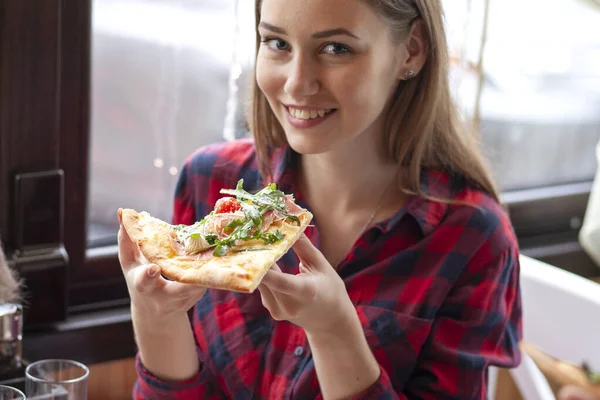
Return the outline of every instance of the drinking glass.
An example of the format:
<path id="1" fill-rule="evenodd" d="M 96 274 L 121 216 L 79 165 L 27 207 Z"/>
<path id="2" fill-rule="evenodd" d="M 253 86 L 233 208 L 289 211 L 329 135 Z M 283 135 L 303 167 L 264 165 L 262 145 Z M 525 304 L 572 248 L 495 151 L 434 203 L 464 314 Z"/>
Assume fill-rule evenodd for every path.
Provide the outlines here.
<path id="1" fill-rule="evenodd" d="M 87 384 L 89 373 L 89 369 L 83 364 L 76 361 L 56 359 L 49 359 L 35 362 L 29 365 L 26 369 L 26 393 L 29 400 L 87 400 Z"/>
<path id="2" fill-rule="evenodd" d="M 26 400 L 26 398 L 24 394 L 19 390 L 10 386 L 0 385 L 0 400 Z"/>

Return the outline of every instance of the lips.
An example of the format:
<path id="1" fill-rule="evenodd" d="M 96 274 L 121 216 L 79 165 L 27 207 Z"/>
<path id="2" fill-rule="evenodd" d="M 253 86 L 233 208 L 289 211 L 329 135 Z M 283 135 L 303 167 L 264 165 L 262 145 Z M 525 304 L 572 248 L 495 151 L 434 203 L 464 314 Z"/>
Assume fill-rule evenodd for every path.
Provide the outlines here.
<path id="1" fill-rule="evenodd" d="M 311 108 L 305 107 L 301 109 L 290 106 L 285 106 L 287 119 L 291 126 L 297 129 L 305 129 L 314 127 L 325 121 L 338 110 L 336 109 L 316 108 L 318 107 Z"/>

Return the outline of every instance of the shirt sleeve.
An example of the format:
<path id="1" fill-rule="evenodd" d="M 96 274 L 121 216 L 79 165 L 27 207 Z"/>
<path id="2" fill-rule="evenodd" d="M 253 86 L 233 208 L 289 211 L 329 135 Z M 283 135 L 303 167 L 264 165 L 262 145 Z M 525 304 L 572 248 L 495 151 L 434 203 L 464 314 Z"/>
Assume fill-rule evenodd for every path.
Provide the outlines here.
<path id="1" fill-rule="evenodd" d="M 200 371 L 190 378 L 182 381 L 164 381 L 157 377 L 145 368 L 138 353 L 136 357 L 136 368 L 138 376 L 134 387 L 133 394 L 134 400 L 191 400 L 206 399 L 210 400 L 223 398 L 216 387 L 214 380 L 207 369 L 202 362 Z M 201 360 L 201 354 L 198 355 Z"/>

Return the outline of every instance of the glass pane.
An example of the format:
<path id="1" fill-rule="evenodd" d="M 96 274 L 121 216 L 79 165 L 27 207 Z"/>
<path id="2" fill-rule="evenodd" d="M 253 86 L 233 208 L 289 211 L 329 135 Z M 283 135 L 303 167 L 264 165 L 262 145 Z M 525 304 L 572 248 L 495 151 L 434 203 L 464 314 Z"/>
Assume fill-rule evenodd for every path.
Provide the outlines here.
<path id="1" fill-rule="evenodd" d="M 488 38 L 484 60 L 485 83 L 481 104 L 481 131 L 485 144 L 491 149 L 494 168 L 499 180 L 505 190 L 552 185 L 593 179 L 596 169 L 595 147 L 600 135 L 600 4 L 594 0 L 504 0 L 491 2 Z"/>
<path id="2" fill-rule="evenodd" d="M 93 21 L 92 154 L 89 219 L 91 246 L 115 242 L 116 208 L 123 206 L 146 210 L 166 220 L 170 219 L 173 191 L 179 166 L 194 149 L 207 143 L 232 138 L 242 132 L 243 118 L 240 105 L 247 94 L 242 84 L 251 76 L 254 42 L 253 0 L 94 0 Z M 486 0 L 443 0 L 451 58 L 451 87 L 466 119 L 476 119 L 496 177 L 504 190 L 537 187 L 592 179 L 596 169 L 595 146 L 600 136 L 600 9 L 593 0 L 515 0 L 489 1 L 488 25 L 485 24 Z M 478 64 L 483 51 L 483 73 L 479 74 Z M 487 27 L 487 40 L 484 48 L 482 38 Z"/>
<path id="3" fill-rule="evenodd" d="M 480 131 L 484 146 L 491 160 L 494 173 L 504 191 L 560 184 L 593 179 L 596 170 L 595 147 L 600 135 L 600 4 L 594 0 L 503 0 L 490 2 L 486 42 L 483 58 L 482 92 L 479 104 Z M 453 63 L 452 87 L 466 117 L 471 118 L 475 116 L 479 79 L 477 64 L 482 44 L 482 33 L 484 29 L 485 0 L 444 0 L 448 33 Z"/>
<path id="4" fill-rule="evenodd" d="M 230 68 L 233 52 L 235 15 L 232 0 L 93 0 L 92 102 L 92 130 L 88 236 L 90 246 L 116 243 L 117 207 L 128 207 L 146 211 L 166 220 L 171 219 L 173 193 L 179 169 L 187 156 L 200 146 L 222 140 L 227 108 Z"/>

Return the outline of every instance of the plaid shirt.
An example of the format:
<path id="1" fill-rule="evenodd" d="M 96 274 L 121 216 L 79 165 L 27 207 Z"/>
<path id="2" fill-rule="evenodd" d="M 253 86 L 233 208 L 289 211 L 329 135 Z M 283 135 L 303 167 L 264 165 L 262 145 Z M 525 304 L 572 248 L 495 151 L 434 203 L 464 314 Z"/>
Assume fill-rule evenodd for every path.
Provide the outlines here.
<path id="1" fill-rule="evenodd" d="M 486 397 L 487 366 L 513 367 L 520 362 L 518 343 L 521 337 L 521 306 L 519 290 L 518 245 L 511 225 L 501 206 L 487 195 L 470 187 L 462 178 L 433 171 L 423 171 L 422 190 L 430 196 L 469 201 L 477 206 L 449 205 L 413 196 L 395 216 L 372 227 L 360 237 L 338 269 L 363 326 L 365 335 L 381 370 L 380 379 L 355 399 L 481 399 Z M 243 294 L 219 290 L 209 290 L 191 313 L 201 370 L 184 382 L 165 382 L 156 377 L 137 360 L 138 379 L 134 392 L 136 399 L 321 399 L 314 361 L 303 329 L 285 321 L 275 322 L 262 305 L 259 292 Z M 235 142 L 210 145 L 199 150 L 186 161 L 176 189 L 173 224 L 191 224 L 211 211 L 220 194 L 220 189 L 234 187 L 239 178 L 244 178 L 246 190 L 262 187 L 252 141 L 244 139 Z M 296 194 L 297 204 L 307 208 L 295 187 L 296 154 L 289 149 L 281 149 L 274 154 L 275 180 L 283 191 Z M 298 260 L 291 249 L 278 263 L 284 272 L 298 273 Z M 319 241 L 318 220 L 305 233 L 318 248 Z"/>

